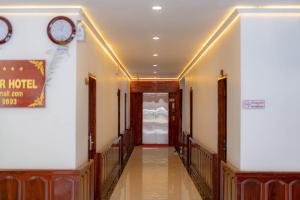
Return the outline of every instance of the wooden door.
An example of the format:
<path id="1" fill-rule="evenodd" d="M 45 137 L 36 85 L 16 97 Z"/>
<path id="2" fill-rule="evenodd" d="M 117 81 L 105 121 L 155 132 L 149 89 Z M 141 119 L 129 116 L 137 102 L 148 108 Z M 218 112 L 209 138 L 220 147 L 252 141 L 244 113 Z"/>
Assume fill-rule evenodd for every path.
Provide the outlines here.
<path id="1" fill-rule="evenodd" d="M 194 89 L 190 88 L 190 136 L 193 137 L 193 90 Z"/>
<path id="2" fill-rule="evenodd" d="M 120 107 L 121 93 L 120 89 L 118 89 L 117 95 L 118 101 L 117 99 L 118 103 L 118 106 L 117 104 L 118 110 L 118 137 L 119 137 L 121 133 L 120 130 Z"/>
<path id="3" fill-rule="evenodd" d="M 130 112 L 131 118 L 130 116 L 131 123 L 130 123 L 134 136 L 134 144 L 137 145 L 141 145 L 142 143 L 142 137 L 143 119 L 143 113 L 142 109 L 143 103 L 143 93 L 131 93 L 130 96 Z"/>
<path id="4" fill-rule="evenodd" d="M 183 124 L 183 115 L 182 117 L 183 111 L 183 89 L 180 89 L 179 94 L 179 134 L 178 137 L 180 137 L 179 136 L 182 132 Z M 178 141 L 179 138 L 178 138 L 177 138 Z"/>
<path id="5" fill-rule="evenodd" d="M 126 131 L 127 128 L 127 93 L 125 93 L 124 96 L 124 127 Z"/>
<path id="6" fill-rule="evenodd" d="M 226 78 L 222 78 L 218 80 L 218 153 L 220 161 L 222 161 L 226 162 L 227 152 L 227 80 Z"/>
<path id="7" fill-rule="evenodd" d="M 179 129 L 180 128 L 179 123 L 179 91 L 175 93 L 169 93 L 169 146 L 176 146 L 178 145 Z"/>
<path id="8" fill-rule="evenodd" d="M 88 155 L 89 159 L 94 159 L 96 152 L 96 78 L 92 76 L 89 76 L 89 119 L 88 117 L 89 125 L 89 139 L 88 145 L 89 151 Z"/>

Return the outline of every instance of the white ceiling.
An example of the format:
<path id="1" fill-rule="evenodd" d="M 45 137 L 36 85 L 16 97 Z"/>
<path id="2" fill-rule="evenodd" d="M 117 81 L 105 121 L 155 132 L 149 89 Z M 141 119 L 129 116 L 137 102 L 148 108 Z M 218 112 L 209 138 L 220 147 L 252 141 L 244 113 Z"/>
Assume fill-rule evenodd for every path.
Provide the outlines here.
<path id="1" fill-rule="evenodd" d="M 125 66 L 133 77 L 154 77 L 153 71 L 156 70 L 158 78 L 165 77 L 171 77 L 175 78 L 183 69 L 185 65 L 189 62 L 211 33 L 225 16 L 232 7 L 236 6 L 249 5 L 253 6 L 262 5 L 300 5 L 300 0 L 82 0 L 0 0 L 0 4 L 35 4 L 75 4 L 83 4 L 93 17 L 101 31 Z M 161 11 L 153 11 L 151 7 L 155 5 L 163 6 Z M 151 38 L 154 36 L 159 36 L 161 40 L 155 41 Z M 159 57 L 153 57 L 153 53 L 158 53 Z M 157 63 L 158 67 L 152 65 Z"/>

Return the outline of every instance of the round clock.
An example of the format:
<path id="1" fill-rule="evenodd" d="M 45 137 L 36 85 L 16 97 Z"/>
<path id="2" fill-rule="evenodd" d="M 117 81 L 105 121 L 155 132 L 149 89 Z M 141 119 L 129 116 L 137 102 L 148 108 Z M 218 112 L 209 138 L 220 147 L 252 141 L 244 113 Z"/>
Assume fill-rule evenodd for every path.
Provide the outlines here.
<path id="1" fill-rule="evenodd" d="M 5 43 L 9 41 L 12 35 L 12 26 L 10 22 L 9 23 L 8 19 L 4 18 L 5 17 L 0 16 L 0 45 Z"/>
<path id="2" fill-rule="evenodd" d="M 66 45 L 71 42 L 74 38 L 76 34 L 76 28 L 74 23 L 70 18 L 63 16 L 59 16 L 54 18 L 49 22 L 47 29 L 47 32 L 50 39 L 50 40 L 56 44 L 61 45 Z"/>

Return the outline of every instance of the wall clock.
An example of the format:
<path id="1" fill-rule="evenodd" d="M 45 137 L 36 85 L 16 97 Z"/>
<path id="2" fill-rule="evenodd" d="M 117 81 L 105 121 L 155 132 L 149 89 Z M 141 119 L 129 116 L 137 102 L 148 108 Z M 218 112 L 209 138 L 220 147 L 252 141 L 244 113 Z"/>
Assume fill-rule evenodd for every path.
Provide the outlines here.
<path id="1" fill-rule="evenodd" d="M 0 45 L 1 45 L 9 41 L 12 35 L 12 26 L 8 19 L 7 19 L 4 17 L 0 16 Z"/>
<path id="2" fill-rule="evenodd" d="M 49 23 L 47 28 L 47 32 L 48 36 L 53 43 L 60 45 L 66 45 L 70 43 L 74 38 L 76 34 L 76 28 L 74 23 L 70 18 L 63 16 L 60 16 L 53 18 Z"/>

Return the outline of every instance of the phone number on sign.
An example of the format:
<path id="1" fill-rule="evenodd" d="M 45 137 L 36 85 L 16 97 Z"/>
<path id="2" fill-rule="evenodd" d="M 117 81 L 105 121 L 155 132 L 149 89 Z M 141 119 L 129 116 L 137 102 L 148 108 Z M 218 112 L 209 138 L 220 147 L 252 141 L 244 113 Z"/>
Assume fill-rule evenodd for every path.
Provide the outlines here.
<path id="1" fill-rule="evenodd" d="M 17 99 L 15 98 L 5 98 L 1 100 L 2 105 L 17 105 Z"/>

